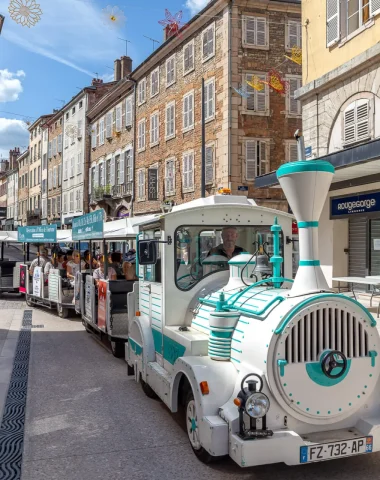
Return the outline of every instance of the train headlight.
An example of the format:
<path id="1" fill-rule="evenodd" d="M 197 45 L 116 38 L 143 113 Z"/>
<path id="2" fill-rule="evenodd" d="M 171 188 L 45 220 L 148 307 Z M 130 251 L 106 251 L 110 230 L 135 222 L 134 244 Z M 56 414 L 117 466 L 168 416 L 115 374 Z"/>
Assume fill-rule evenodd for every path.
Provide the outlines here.
<path id="1" fill-rule="evenodd" d="M 256 392 L 250 395 L 246 401 L 245 408 L 246 413 L 251 417 L 256 419 L 264 417 L 267 413 L 270 407 L 270 403 L 268 397 L 264 394 L 260 392 Z"/>

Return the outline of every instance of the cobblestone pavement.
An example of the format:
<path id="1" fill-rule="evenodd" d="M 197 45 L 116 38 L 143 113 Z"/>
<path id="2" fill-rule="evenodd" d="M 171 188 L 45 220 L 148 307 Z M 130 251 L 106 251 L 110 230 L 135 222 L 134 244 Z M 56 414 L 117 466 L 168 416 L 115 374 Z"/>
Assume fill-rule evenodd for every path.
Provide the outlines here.
<path id="1" fill-rule="evenodd" d="M 0 295 L 0 310 L 5 310 L 3 309 L 10 310 L 21 310 L 25 308 L 26 306 L 25 299 L 24 295 L 3 293 L 3 294 Z"/>

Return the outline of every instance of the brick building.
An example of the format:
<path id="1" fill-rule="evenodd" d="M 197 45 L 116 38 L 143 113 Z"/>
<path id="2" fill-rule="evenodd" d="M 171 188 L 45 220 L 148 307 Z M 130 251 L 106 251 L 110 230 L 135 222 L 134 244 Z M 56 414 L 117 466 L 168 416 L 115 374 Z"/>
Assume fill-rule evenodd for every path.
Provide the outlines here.
<path id="1" fill-rule="evenodd" d="M 61 206 L 62 184 L 62 166 L 63 144 L 63 134 L 64 116 L 62 111 L 57 111 L 48 121 L 46 125 L 49 133 L 48 141 L 48 153 L 43 158 L 43 170 L 46 168 L 47 173 L 46 178 L 42 182 L 42 192 L 46 192 L 46 199 L 43 198 L 42 208 L 46 215 L 47 223 L 52 224 L 56 224 L 59 229 L 61 226 Z"/>
<path id="2" fill-rule="evenodd" d="M 281 163 L 294 157 L 296 151 L 293 136 L 295 130 L 301 127 L 300 105 L 293 98 L 294 92 L 301 84 L 301 67 L 284 57 L 292 47 L 301 43 L 300 7 L 299 1 L 277 2 L 273 1 L 253 2 L 235 1 L 232 7 L 226 0 L 214 0 L 192 19 L 180 35 L 171 37 L 131 73 L 131 79 L 136 82 L 135 169 L 135 190 L 133 210 L 135 215 L 159 210 L 163 200 L 178 204 L 201 196 L 201 79 L 205 80 L 205 163 L 206 195 L 215 194 L 220 187 L 229 187 L 233 194 L 244 194 L 268 206 L 286 208 L 281 192 L 254 189 L 253 182 L 255 176 L 277 168 Z M 278 94 L 266 85 L 263 91 L 257 91 L 246 86 L 246 80 L 251 80 L 254 74 L 264 81 L 269 71 L 279 65 L 280 72 L 287 77 L 290 87 L 288 94 Z M 236 93 L 233 88 L 244 87 L 250 95 L 247 100 Z"/>
<path id="3" fill-rule="evenodd" d="M 7 180 L 6 171 L 8 167 L 9 163 L 8 161 L 1 161 L 0 166 L 0 213 L 1 229 L 3 230 L 5 229 L 5 225 L 7 214 Z"/>
<path id="4" fill-rule="evenodd" d="M 18 225 L 17 219 L 18 217 L 18 164 L 17 160 L 20 156 L 20 151 L 19 147 L 15 147 L 14 149 L 9 151 L 9 167 L 6 173 L 7 179 L 7 218 L 5 222 L 5 229 L 10 231 L 15 230 Z"/>
<path id="5" fill-rule="evenodd" d="M 29 202 L 28 203 L 29 193 L 29 189 L 28 185 L 29 179 L 29 148 L 17 159 L 18 165 L 18 201 L 19 205 L 18 210 L 18 223 L 21 227 L 27 225 L 27 214 Z"/>
<path id="6" fill-rule="evenodd" d="M 133 110 L 134 100 L 134 84 L 126 78 L 131 73 L 132 61 L 129 57 L 123 57 L 115 61 L 115 71 L 114 78 L 117 83 L 87 114 L 88 120 L 92 127 L 90 169 L 89 173 L 90 179 L 90 205 L 91 209 L 103 208 L 109 218 L 118 218 L 129 216 L 131 212 L 131 202 L 133 191 L 133 156 L 134 134 L 133 126 L 134 122 Z"/>
<path id="7" fill-rule="evenodd" d="M 90 139 L 88 128 L 86 115 L 88 110 L 92 108 L 95 103 L 113 87 L 116 83 L 112 82 L 104 84 L 102 80 L 93 78 L 92 85 L 84 88 L 63 107 L 62 112 L 64 116 L 63 125 L 63 139 L 64 143 L 63 147 L 62 168 L 62 214 L 61 212 L 62 225 L 71 226 L 73 217 L 83 215 L 89 211 L 88 198 L 88 177 L 90 154 Z"/>

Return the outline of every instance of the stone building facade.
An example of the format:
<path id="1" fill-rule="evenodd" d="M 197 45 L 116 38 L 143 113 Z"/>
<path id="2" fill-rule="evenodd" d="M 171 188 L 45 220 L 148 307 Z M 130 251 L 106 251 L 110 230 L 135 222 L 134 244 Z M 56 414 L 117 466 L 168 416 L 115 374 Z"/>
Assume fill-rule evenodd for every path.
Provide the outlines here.
<path id="1" fill-rule="evenodd" d="M 131 73 L 132 61 L 129 57 L 123 57 L 115 61 L 115 73 L 114 77 L 117 84 L 88 112 L 87 116 L 91 129 L 91 149 L 90 156 L 89 185 L 90 209 L 104 208 L 107 218 L 121 218 L 131 215 L 131 206 L 133 191 L 134 130 L 134 84 L 126 77 Z"/>
<path id="2" fill-rule="evenodd" d="M 163 201 L 175 204 L 189 201 L 201 195 L 202 137 L 202 101 L 201 86 L 203 77 L 205 88 L 205 164 L 206 195 L 215 194 L 219 188 L 229 188 L 232 194 L 246 195 L 268 206 L 287 208 L 280 191 L 254 190 L 253 181 L 256 176 L 276 168 L 283 162 L 294 157 L 296 150 L 293 135 L 295 130 L 301 127 L 301 111 L 299 103 L 294 100 L 294 92 L 301 84 L 301 67 L 284 57 L 293 46 L 301 46 L 300 2 L 250 2 L 236 1 L 232 7 L 224 0 L 209 2 L 203 11 L 192 19 L 180 35 L 171 37 L 130 75 L 136 83 L 135 175 L 134 214 L 141 214 L 160 210 Z M 288 94 L 278 94 L 266 84 L 260 93 L 246 85 L 253 74 L 266 81 L 268 72 L 278 65 L 290 86 Z M 250 94 L 248 100 L 235 92 L 239 87 Z"/>
<path id="3" fill-rule="evenodd" d="M 21 155 L 17 160 L 18 164 L 18 200 L 19 204 L 18 213 L 18 222 L 20 226 L 27 226 L 27 212 L 29 208 L 29 149 Z"/>

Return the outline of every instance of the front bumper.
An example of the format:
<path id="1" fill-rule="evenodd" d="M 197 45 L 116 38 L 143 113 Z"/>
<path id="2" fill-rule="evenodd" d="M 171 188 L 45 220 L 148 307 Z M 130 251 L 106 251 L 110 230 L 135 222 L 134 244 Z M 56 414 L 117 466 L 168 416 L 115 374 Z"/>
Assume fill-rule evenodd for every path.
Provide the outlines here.
<path id="1" fill-rule="evenodd" d="M 380 418 L 372 418 L 370 419 L 360 420 L 354 428 L 344 429 L 300 435 L 293 431 L 287 430 L 275 431 L 272 437 L 265 438 L 257 440 L 243 440 L 236 434 L 230 433 L 229 455 L 240 467 L 249 467 L 253 466 L 277 463 L 284 463 L 288 465 L 301 465 L 300 452 L 301 447 L 309 447 L 317 444 L 338 442 L 360 437 L 373 436 L 373 442 L 372 453 L 380 450 Z"/>

